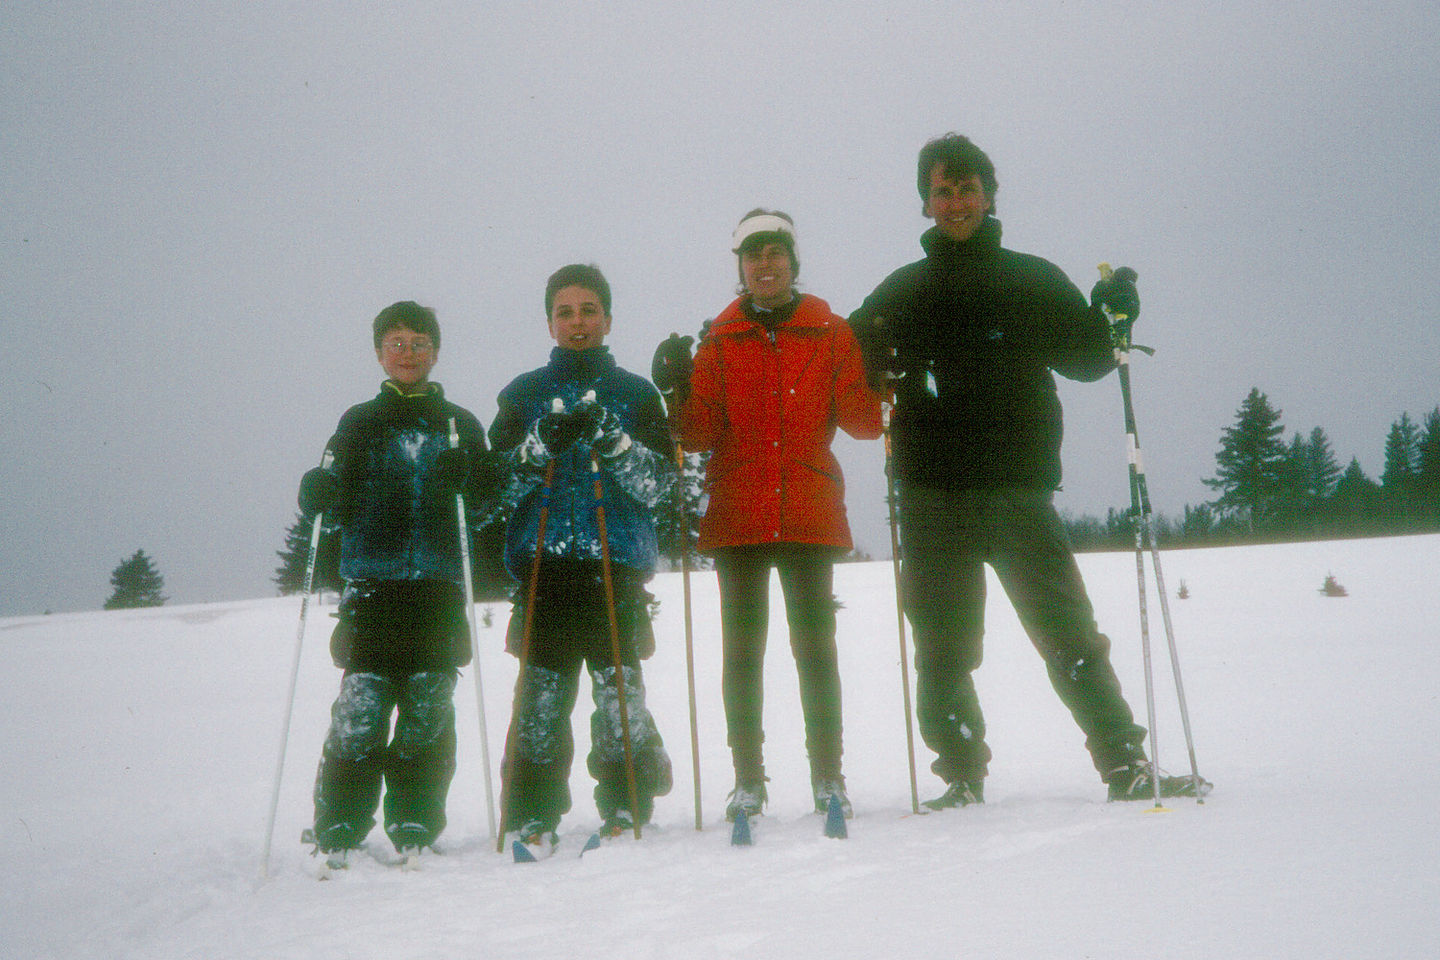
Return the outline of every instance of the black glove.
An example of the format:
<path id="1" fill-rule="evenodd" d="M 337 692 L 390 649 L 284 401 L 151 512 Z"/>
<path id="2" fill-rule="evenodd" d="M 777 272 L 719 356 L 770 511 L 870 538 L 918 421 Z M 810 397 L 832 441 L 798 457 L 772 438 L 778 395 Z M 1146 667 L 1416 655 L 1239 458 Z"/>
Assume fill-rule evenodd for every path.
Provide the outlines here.
<path id="1" fill-rule="evenodd" d="M 1101 280 L 1092 288 L 1091 300 L 1092 306 L 1099 306 L 1117 318 L 1123 316 L 1132 324 L 1138 317 L 1140 310 L 1140 303 L 1136 283 L 1139 277 L 1132 268 L 1122 267 L 1113 272 L 1109 277 Z"/>
<path id="2" fill-rule="evenodd" d="M 463 492 L 469 479 L 471 467 L 467 452 L 462 448 L 445 448 L 438 453 L 435 462 L 434 473 L 438 482 L 453 492 Z"/>
<path id="3" fill-rule="evenodd" d="M 674 393 L 682 398 L 688 394 L 694 365 L 690 350 L 694 342 L 693 338 L 672 333 L 655 351 L 652 363 L 652 380 L 659 391 L 668 398 Z"/>
<path id="4" fill-rule="evenodd" d="M 317 513 L 330 511 L 339 499 L 340 489 L 339 480 L 333 472 L 322 467 L 316 467 L 307 471 L 302 477 L 297 498 L 298 504 L 303 515 L 312 516 Z"/>
<path id="5" fill-rule="evenodd" d="M 585 425 L 581 423 L 574 413 L 562 410 L 552 410 L 541 417 L 535 427 L 535 432 L 539 440 L 552 455 L 558 455 L 581 437 Z"/>
<path id="6" fill-rule="evenodd" d="M 893 381 L 903 373 L 901 369 L 887 319 L 883 317 L 874 317 L 866 322 L 856 325 L 853 329 L 860 347 L 868 384 L 875 391 L 884 395 L 891 391 Z"/>
<path id="7" fill-rule="evenodd" d="M 595 400 L 585 399 L 573 408 L 573 415 L 579 424 L 579 437 L 590 444 L 592 452 L 601 457 L 613 457 L 629 446 L 629 438 L 617 416 Z"/>

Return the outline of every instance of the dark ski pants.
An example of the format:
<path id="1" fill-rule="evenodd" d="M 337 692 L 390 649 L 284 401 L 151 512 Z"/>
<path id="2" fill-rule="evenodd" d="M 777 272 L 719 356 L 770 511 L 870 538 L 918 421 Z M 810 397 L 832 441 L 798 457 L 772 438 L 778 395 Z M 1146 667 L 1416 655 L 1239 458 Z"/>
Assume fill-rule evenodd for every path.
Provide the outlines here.
<path id="1" fill-rule="evenodd" d="M 763 780 L 763 667 L 769 623 L 770 571 L 777 570 L 785 602 L 792 654 L 796 662 L 812 779 L 841 779 L 842 731 L 841 692 L 836 641 L 836 619 L 833 585 L 833 548 L 804 544 L 777 544 L 725 548 L 714 552 L 722 612 L 722 691 L 727 723 L 727 735 L 738 782 L 752 784 Z"/>
<path id="2" fill-rule="evenodd" d="M 923 740 L 938 755 L 931 769 L 946 782 L 983 780 L 992 754 L 985 741 L 985 724 L 971 675 L 981 662 L 987 563 L 994 569 L 1033 645 L 1044 659 L 1051 684 L 1087 738 L 1086 745 L 1102 778 L 1119 766 L 1143 757 L 1144 728 L 1136 724 L 1109 659 L 1109 639 L 1098 631 L 1090 601 L 1048 490 L 1007 488 L 951 491 L 908 485 L 901 492 L 900 510 L 905 606 L 914 631 L 918 721 Z"/>
<path id="3" fill-rule="evenodd" d="M 429 671 L 387 676 L 375 673 L 346 671 L 332 711 L 332 721 L 323 749 L 314 789 L 316 842 L 325 850 L 359 845 L 374 825 L 383 782 L 385 789 L 384 818 L 386 831 L 396 847 L 431 844 L 446 826 L 445 802 L 455 769 L 456 743 L 453 700 L 455 671 Z M 389 735 L 392 712 L 396 715 L 393 738 Z"/>
<path id="4" fill-rule="evenodd" d="M 544 587 L 536 605 L 536 621 L 513 706 L 513 717 L 503 759 L 503 815 L 506 829 L 513 830 L 536 818 L 552 828 L 572 806 L 569 778 L 574 755 L 571 715 L 576 704 L 582 664 L 590 676 L 594 709 L 591 718 L 591 748 L 587 769 L 597 783 L 593 794 L 599 814 L 605 819 L 619 809 L 630 810 L 616 672 L 603 593 L 597 585 L 570 583 L 571 595 L 559 585 Z M 639 810 L 631 812 L 643 823 L 651 818 L 654 797 L 668 793 L 672 785 L 671 765 L 658 729 L 647 707 L 643 678 L 634 644 L 636 605 L 617 601 L 623 682 Z"/>

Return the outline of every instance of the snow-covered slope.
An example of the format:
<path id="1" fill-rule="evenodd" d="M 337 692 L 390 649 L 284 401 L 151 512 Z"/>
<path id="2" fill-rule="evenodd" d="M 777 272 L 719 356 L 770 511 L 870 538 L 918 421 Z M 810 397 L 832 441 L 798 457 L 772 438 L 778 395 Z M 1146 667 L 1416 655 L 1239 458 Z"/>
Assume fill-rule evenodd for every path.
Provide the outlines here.
<path id="1" fill-rule="evenodd" d="M 888 562 L 838 568 L 848 776 L 857 813 L 847 840 L 827 840 L 809 806 L 800 715 L 780 603 L 775 605 L 765 697 L 771 804 L 752 849 L 730 848 L 721 810 L 731 784 L 718 685 L 718 620 L 713 573 L 694 576 L 704 831 L 695 831 L 679 575 L 658 578 L 660 651 L 647 665 L 651 704 L 675 761 L 676 784 L 642 843 L 622 840 L 580 860 L 569 855 L 597 822 L 582 761 L 571 782 L 578 804 L 562 825 L 562 855 L 528 868 L 495 853 L 488 836 L 472 673 L 459 686 L 461 768 L 452 790 L 444 852 L 409 874 L 368 858 L 333 882 L 318 883 L 299 832 L 309 822 L 309 788 L 339 674 L 327 661 L 328 606 L 311 606 L 269 880 L 257 879 L 299 607 L 298 598 L 0 620 L 0 958 L 563 958 L 1171 958 L 1403 958 L 1440 956 L 1440 709 L 1440 536 L 1165 553 L 1164 560 L 1201 771 L 1217 785 L 1206 804 L 1108 804 L 1081 742 L 1000 591 L 992 582 L 985 665 L 977 675 L 995 754 L 984 807 L 911 817 L 891 571 Z M 1132 705 L 1145 714 L 1133 556 L 1089 555 L 1080 560 Z M 515 663 L 499 651 L 506 611 L 497 607 L 481 661 L 493 760 L 498 763 Z M 1176 773 L 1188 768 L 1156 603 L 1153 599 L 1161 763 Z M 940 791 L 917 742 L 921 797 Z M 1331 572 L 1350 596 L 1326 599 L 1317 590 Z M 575 730 L 583 758 L 589 707 L 582 696 Z M 1191 597 L 1172 599 L 1183 578 Z"/>

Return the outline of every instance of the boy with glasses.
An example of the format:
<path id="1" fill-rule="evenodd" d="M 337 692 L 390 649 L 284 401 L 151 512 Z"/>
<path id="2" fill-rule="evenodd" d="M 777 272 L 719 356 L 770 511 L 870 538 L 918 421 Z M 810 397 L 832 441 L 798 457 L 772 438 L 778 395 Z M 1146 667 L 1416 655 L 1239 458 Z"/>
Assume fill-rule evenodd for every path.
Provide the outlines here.
<path id="1" fill-rule="evenodd" d="M 459 669 L 471 659 L 454 495 L 463 493 L 472 529 L 493 486 L 484 430 L 474 415 L 444 398 L 440 385 L 429 380 L 441 342 L 434 310 L 406 300 L 384 308 L 372 323 L 376 357 L 387 376 L 376 398 L 348 409 L 326 447 L 335 456 L 331 466 L 312 469 L 303 476 L 298 499 L 303 514 L 323 513 L 325 524 L 341 530 L 340 572 L 346 583 L 331 646 L 333 661 L 345 671 L 316 777 L 314 839 L 332 867 L 342 867 L 372 828 L 384 783 L 384 828 L 396 850 L 409 857 L 432 845 L 446 824 L 445 801 L 455 768 L 454 689 Z M 459 442 L 451 448 L 452 428 Z"/>

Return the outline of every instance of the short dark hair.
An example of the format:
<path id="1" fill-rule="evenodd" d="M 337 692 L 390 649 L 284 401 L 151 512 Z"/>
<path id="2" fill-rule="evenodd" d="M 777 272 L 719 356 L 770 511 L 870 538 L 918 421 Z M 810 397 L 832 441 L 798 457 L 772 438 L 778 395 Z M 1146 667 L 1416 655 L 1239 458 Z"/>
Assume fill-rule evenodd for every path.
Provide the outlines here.
<path id="1" fill-rule="evenodd" d="M 387 333 L 396 328 L 403 327 L 431 338 L 435 350 L 439 349 L 441 341 L 440 331 L 434 310 L 412 301 L 399 301 L 385 308 L 373 320 L 373 337 L 375 349 L 380 349 L 382 340 Z"/>
<path id="2" fill-rule="evenodd" d="M 611 315 L 611 291 L 608 282 L 598 267 L 593 264 L 571 264 L 562 267 L 553 273 L 548 279 L 545 292 L 545 317 L 550 319 L 555 293 L 568 286 L 579 286 L 591 291 L 600 299 L 605 315 Z"/>
<path id="3" fill-rule="evenodd" d="M 917 187 L 923 204 L 927 204 L 932 170 L 937 164 L 941 166 L 942 175 L 948 179 L 958 181 L 977 175 L 991 207 L 990 213 L 995 213 L 995 197 L 998 187 L 994 165 L 988 156 L 966 136 L 952 132 L 929 140 L 919 152 L 917 167 Z"/>

